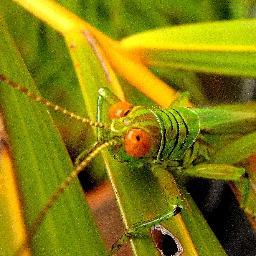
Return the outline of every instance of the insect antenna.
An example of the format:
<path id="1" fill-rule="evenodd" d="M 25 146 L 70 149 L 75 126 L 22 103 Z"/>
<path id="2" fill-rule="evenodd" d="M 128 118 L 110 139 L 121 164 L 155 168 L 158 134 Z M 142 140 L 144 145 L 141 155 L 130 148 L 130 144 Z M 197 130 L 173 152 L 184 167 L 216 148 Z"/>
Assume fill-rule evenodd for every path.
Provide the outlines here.
<path id="1" fill-rule="evenodd" d="M 7 84 L 11 87 L 17 90 L 28 97 L 34 101 L 38 102 L 52 109 L 57 112 L 59 112 L 69 117 L 70 118 L 77 120 L 83 123 L 89 124 L 89 125 L 94 127 L 108 129 L 108 125 L 100 122 L 90 120 L 90 119 L 82 117 L 60 106 L 49 101 L 41 96 L 38 95 L 32 92 L 27 88 L 11 80 L 4 76 L 5 75 L 0 74 L 0 81 L 1 81 Z"/>
<path id="2" fill-rule="evenodd" d="M 56 202 L 65 191 L 77 177 L 80 172 L 84 170 L 84 169 L 102 150 L 111 146 L 116 145 L 120 143 L 120 140 L 114 139 L 111 140 L 106 142 L 104 142 L 96 147 L 93 151 L 89 153 L 85 159 L 77 166 L 73 170 L 70 174 L 61 184 L 55 191 L 48 200 L 33 222 L 29 230 L 29 233 L 25 242 L 21 244 L 15 255 L 21 255 L 21 254 L 31 242 L 35 234 L 37 233 L 38 229 L 44 220 L 46 216 L 49 211 L 54 205 Z"/>

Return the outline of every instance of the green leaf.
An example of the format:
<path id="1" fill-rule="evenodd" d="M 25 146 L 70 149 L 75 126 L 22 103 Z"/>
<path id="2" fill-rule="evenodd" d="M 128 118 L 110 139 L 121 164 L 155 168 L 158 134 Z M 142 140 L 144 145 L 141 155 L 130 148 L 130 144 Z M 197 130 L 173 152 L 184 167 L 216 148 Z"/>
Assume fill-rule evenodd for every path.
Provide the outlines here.
<path id="1" fill-rule="evenodd" d="M 70 172 L 73 168 L 66 150 L 46 108 L 30 100 L 3 83 L 1 83 L 0 92 L 1 107 L 3 111 L 5 126 L 9 137 L 9 141 L 19 189 L 25 217 L 25 223 L 28 230 L 35 218 L 50 196 Z M 32 241 L 31 247 L 34 255 L 58 255 L 62 254 L 77 255 L 106 255 L 103 244 L 100 238 L 88 207 L 86 206 L 82 192 L 78 182 L 74 182 L 67 190 L 60 199 L 49 212 Z M 36 91 L 31 78 L 18 51 L 15 49 L 14 44 L 7 31 L 2 19 L 1 21 L 0 32 L 0 73 L 5 75 L 12 80 L 26 86 L 31 90 Z M 12 254 L 19 248 L 12 248 Z"/>
<path id="2" fill-rule="evenodd" d="M 124 48 L 139 53 L 146 64 L 152 66 L 161 66 L 192 71 L 221 74 L 254 77 L 256 76 L 256 52 L 254 32 L 256 27 L 256 19 L 249 19 L 247 20 L 239 20 L 219 22 L 195 24 L 171 27 L 163 28 L 149 31 L 142 33 L 123 39 L 121 43 Z"/>

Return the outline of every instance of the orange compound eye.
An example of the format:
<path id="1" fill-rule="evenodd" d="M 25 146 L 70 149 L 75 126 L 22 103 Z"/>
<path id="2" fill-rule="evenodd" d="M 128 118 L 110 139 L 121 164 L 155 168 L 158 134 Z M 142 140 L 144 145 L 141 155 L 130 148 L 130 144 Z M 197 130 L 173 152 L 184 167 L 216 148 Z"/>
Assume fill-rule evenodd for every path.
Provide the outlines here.
<path id="1" fill-rule="evenodd" d="M 111 120 L 114 119 L 124 117 L 127 115 L 132 108 L 133 106 L 129 103 L 125 101 L 120 101 L 110 107 L 109 112 L 109 117 Z"/>
<path id="2" fill-rule="evenodd" d="M 126 153 L 131 156 L 137 158 L 145 156 L 149 151 L 151 147 L 151 141 L 150 137 L 148 133 L 140 129 L 132 129 L 130 130 L 129 130 L 125 137 L 125 139 L 124 144 Z"/>

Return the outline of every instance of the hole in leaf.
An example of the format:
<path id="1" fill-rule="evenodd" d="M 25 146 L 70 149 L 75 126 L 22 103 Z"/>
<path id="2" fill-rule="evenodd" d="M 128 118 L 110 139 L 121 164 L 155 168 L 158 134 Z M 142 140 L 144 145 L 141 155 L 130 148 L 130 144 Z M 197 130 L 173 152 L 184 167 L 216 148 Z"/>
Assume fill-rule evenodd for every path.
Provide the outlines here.
<path id="1" fill-rule="evenodd" d="M 160 225 L 155 225 L 151 230 L 151 235 L 156 247 L 159 251 L 161 254 L 161 256 L 177 256 L 182 255 L 183 249 L 179 241 L 172 233 L 162 226 Z"/>

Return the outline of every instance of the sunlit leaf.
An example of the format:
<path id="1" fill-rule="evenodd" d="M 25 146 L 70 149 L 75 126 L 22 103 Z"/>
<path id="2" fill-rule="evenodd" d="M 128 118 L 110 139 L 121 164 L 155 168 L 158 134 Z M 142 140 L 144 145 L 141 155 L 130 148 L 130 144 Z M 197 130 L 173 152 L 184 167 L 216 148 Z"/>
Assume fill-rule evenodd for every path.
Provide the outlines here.
<path id="1" fill-rule="evenodd" d="M 145 32 L 124 39 L 120 42 L 124 48 L 140 55 L 145 64 L 152 66 L 162 66 L 192 71 L 231 75 L 256 77 L 256 50 L 254 34 L 256 23 L 256 19 L 249 19 L 247 20 L 239 20 L 219 22 L 196 24 L 162 28 Z"/>

